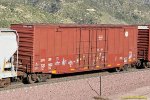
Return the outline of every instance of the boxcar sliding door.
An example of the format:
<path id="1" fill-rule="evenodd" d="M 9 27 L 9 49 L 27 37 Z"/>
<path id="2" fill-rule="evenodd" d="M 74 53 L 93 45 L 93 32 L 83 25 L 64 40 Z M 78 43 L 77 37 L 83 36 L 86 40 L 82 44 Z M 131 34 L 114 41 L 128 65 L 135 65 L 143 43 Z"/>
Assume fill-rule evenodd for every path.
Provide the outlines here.
<path id="1" fill-rule="evenodd" d="M 87 69 L 92 69 L 90 70 L 97 68 L 102 69 L 100 68 L 104 68 L 106 62 L 107 54 L 107 44 L 106 29 L 96 28 L 80 28 L 80 32 L 78 34 L 79 37 L 77 41 L 77 52 L 79 60 L 79 66 L 80 68 L 83 67 Z"/>
<path id="2" fill-rule="evenodd" d="M 107 36 L 106 29 L 104 28 L 100 28 L 93 31 L 96 31 L 92 33 L 94 34 L 94 41 L 93 42 L 95 43 L 95 47 L 93 48 L 95 52 L 96 58 L 95 56 L 96 60 L 95 58 L 96 64 L 95 63 L 96 67 L 97 68 L 104 69 L 107 62 L 107 48 L 108 50 L 107 45 Z"/>

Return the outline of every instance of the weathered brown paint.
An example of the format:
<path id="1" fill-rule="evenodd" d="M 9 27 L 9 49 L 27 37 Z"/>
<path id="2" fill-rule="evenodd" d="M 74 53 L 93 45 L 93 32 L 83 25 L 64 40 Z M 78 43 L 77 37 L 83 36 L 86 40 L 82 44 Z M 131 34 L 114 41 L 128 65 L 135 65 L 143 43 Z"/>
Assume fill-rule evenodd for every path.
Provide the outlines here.
<path id="1" fill-rule="evenodd" d="M 28 66 L 28 72 L 33 72 L 54 73 L 58 74 L 78 72 L 94 70 L 106 69 L 118 67 L 131 63 L 137 59 L 137 31 L 138 31 L 136 26 L 128 26 L 118 25 L 114 26 L 110 25 L 42 25 L 38 24 L 32 25 L 21 24 L 11 25 L 11 28 L 17 30 L 20 37 L 19 59 L 23 64 Z"/>

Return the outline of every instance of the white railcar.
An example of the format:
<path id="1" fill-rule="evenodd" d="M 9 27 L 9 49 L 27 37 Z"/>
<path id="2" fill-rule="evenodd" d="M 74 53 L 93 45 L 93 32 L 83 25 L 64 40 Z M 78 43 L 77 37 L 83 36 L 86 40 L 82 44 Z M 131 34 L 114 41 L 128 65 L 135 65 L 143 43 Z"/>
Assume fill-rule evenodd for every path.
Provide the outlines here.
<path id="1" fill-rule="evenodd" d="M 16 56 L 17 58 L 18 59 L 18 45 L 19 38 L 17 32 L 15 30 L 7 29 L 0 29 L 0 87 L 4 87 L 10 84 L 11 80 L 11 78 L 13 78 L 17 77 L 17 73 L 18 61 L 19 60 L 15 61 L 14 62 L 14 55 L 16 52 L 16 54 L 15 58 Z"/>

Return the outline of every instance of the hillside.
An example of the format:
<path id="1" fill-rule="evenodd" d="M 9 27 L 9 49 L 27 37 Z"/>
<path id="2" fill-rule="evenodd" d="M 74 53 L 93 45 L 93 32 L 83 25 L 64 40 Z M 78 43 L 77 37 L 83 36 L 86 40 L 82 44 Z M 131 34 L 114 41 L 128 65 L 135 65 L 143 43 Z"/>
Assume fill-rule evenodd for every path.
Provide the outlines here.
<path id="1" fill-rule="evenodd" d="M 150 6 L 150 0 L 0 0 L 0 27 L 6 27 L 10 26 L 11 23 L 68 23 L 89 24 L 101 24 L 99 23 L 106 24 L 146 24 L 150 23 L 150 10 L 149 12 Z"/>

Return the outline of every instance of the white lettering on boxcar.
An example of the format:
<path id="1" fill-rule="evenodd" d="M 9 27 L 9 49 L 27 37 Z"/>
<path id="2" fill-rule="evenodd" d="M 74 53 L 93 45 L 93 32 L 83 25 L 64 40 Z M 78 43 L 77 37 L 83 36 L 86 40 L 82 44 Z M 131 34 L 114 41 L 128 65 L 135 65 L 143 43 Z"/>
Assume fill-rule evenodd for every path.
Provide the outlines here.
<path id="1" fill-rule="evenodd" d="M 98 38 L 98 40 L 103 40 L 103 35 L 99 35 Z"/>
<path id="2" fill-rule="evenodd" d="M 41 64 L 42 71 L 45 67 L 45 64 Z"/>
<path id="3" fill-rule="evenodd" d="M 53 65 L 53 63 L 49 63 L 48 66 L 48 67 L 52 67 Z"/>

